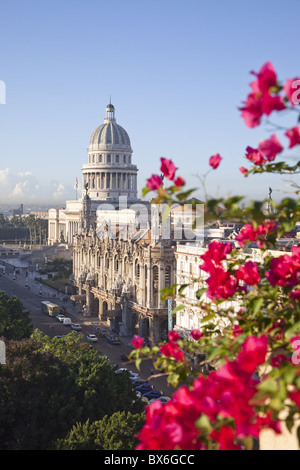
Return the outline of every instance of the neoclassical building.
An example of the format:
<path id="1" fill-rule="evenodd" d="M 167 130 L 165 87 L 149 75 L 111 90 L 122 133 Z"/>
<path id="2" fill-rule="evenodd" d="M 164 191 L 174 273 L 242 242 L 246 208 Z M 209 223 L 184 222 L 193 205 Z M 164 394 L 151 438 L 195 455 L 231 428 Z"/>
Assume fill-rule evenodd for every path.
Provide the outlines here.
<path id="1" fill-rule="evenodd" d="M 118 208 L 120 198 L 125 199 L 130 205 L 138 201 L 137 194 L 137 166 L 132 163 L 132 149 L 130 139 L 126 131 L 116 122 L 114 106 L 110 103 L 106 108 L 106 115 L 103 123 L 95 129 L 90 138 L 88 149 L 88 163 L 84 164 L 82 170 L 82 197 L 78 200 L 70 200 L 66 202 L 66 207 L 60 210 L 50 209 L 48 215 L 48 243 L 65 242 L 72 245 L 73 236 L 82 232 L 82 218 L 84 198 L 87 192 L 91 201 L 91 209 L 96 221 L 96 210 L 105 204 L 110 208 Z"/>
<path id="2" fill-rule="evenodd" d="M 160 241 L 151 239 L 151 230 L 139 229 L 130 234 L 125 226 L 126 235 L 121 235 L 122 227 L 115 238 L 110 237 L 108 225 L 103 231 L 101 237 L 92 229 L 74 237 L 73 252 L 73 257 L 75 284 L 78 289 L 78 295 L 73 297 L 84 304 L 84 316 L 97 316 L 102 320 L 107 322 L 111 329 L 123 336 L 132 335 L 136 333 L 156 344 L 166 335 L 168 327 L 168 316 L 167 303 L 162 301 L 159 291 L 163 288 L 171 286 L 175 279 L 175 265 L 174 248 L 171 242 L 167 244 Z"/>
<path id="3" fill-rule="evenodd" d="M 153 223 L 153 215 L 150 202 L 139 201 L 137 194 L 137 167 L 132 161 L 132 149 L 130 139 L 126 131 L 116 122 L 115 109 L 111 103 L 107 106 L 104 123 L 97 127 L 91 136 L 88 148 L 88 162 L 82 166 L 82 196 L 79 201 L 66 201 L 66 208 L 58 211 L 53 209 L 49 211 L 49 244 L 64 242 L 72 245 L 74 286 L 77 292 L 73 297 L 82 310 L 83 315 L 97 317 L 106 323 L 114 331 L 124 336 L 138 334 L 155 344 L 167 334 L 168 324 L 168 310 L 166 302 L 162 302 L 159 291 L 163 288 L 175 283 L 175 267 L 174 244 L 170 237 L 163 237 L 161 226 Z"/>

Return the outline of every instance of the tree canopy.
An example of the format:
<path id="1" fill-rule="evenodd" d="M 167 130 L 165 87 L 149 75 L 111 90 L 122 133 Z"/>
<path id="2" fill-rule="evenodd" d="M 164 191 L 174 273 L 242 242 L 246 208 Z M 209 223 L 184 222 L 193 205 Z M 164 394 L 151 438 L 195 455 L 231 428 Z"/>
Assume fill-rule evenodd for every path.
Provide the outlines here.
<path id="1" fill-rule="evenodd" d="M 49 338 L 36 329 L 30 338 L 20 341 L 11 340 L 6 343 L 6 364 L 0 366 L 0 449 L 37 450 L 46 450 L 54 447 L 57 439 L 63 439 L 77 423 L 100 421 L 116 413 L 126 411 L 137 415 L 143 411 L 142 403 L 137 398 L 132 388 L 129 378 L 124 374 L 115 374 L 116 367 L 96 350 L 84 343 L 81 336 L 74 332 L 59 338 Z"/>

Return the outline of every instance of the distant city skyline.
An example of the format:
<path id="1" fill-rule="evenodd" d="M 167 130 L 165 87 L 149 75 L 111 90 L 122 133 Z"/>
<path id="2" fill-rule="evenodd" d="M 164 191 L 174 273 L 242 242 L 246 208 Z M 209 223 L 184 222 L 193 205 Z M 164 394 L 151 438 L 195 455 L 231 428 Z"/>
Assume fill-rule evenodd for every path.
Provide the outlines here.
<path id="1" fill-rule="evenodd" d="M 159 173 L 160 157 L 171 158 L 178 168 L 178 173 L 186 179 L 188 187 L 199 187 L 198 198 L 203 195 L 198 175 L 207 174 L 209 157 L 218 152 L 223 158 L 219 168 L 207 176 L 207 191 L 210 196 L 242 194 L 249 198 L 267 198 L 270 186 L 274 200 L 282 196 L 284 191 L 289 189 L 289 177 L 268 175 L 245 178 L 239 172 L 239 166 L 247 166 L 244 156 L 247 144 L 256 147 L 260 140 L 270 134 L 270 128 L 247 129 L 237 109 L 248 94 L 252 70 L 257 71 L 267 60 L 273 63 L 281 80 L 298 76 L 300 71 L 296 60 L 297 26 L 295 20 L 300 12 L 299 0 L 291 0 L 287 10 L 279 0 L 246 3 L 236 0 L 208 2 L 193 0 L 116 1 L 111 3 L 100 0 L 69 0 L 48 2 L 12 0 L 1 4 L 0 134 L 0 203 L 16 207 L 22 204 L 39 204 L 63 206 L 67 200 L 76 198 L 76 179 L 78 179 L 77 198 L 81 196 L 81 168 L 87 161 L 87 148 L 91 134 L 104 121 L 106 104 L 111 100 L 116 110 L 116 121 L 128 132 L 133 149 L 133 162 L 138 168 L 138 196 L 151 173 Z M 284 155 L 292 160 L 297 154 L 288 150 Z M 275 113 L 273 121 L 282 123 L 282 118 Z"/>

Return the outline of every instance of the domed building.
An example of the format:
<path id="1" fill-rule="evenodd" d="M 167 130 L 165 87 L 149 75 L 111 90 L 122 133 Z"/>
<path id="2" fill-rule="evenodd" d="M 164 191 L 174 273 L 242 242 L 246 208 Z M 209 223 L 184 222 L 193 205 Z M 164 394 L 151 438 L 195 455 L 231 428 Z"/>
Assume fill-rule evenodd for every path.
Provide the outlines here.
<path id="1" fill-rule="evenodd" d="M 168 309 L 166 301 L 161 300 L 159 291 L 174 284 L 175 280 L 174 267 L 175 263 L 174 248 L 171 238 L 164 238 L 158 215 L 155 224 L 155 215 L 158 209 L 156 204 L 152 215 L 151 201 L 140 201 L 137 197 L 137 167 L 132 162 L 132 149 L 130 139 L 126 131 L 116 122 L 114 106 L 110 102 L 107 107 L 104 123 L 97 127 L 91 135 L 88 148 L 88 162 L 82 166 L 82 195 L 80 200 L 67 201 L 65 210 L 49 210 L 49 244 L 62 242 L 72 246 L 74 290 L 73 299 L 84 316 L 97 318 L 108 326 L 110 330 L 124 336 L 130 336 L 136 333 L 153 343 L 159 342 L 168 330 Z"/>
<path id="2" fill-rule="evenodd" d="M 132 164 L 132 151 L 130 139 L 123 127 L 116 123 L 114 106 L 110 103 L 106 108 L 106 117 L 103 123 L 92 133 L 89 144 L 88 151 L 88 163 L 83 165 L 82 171 L 83 177 L 83 188 L 89 187 L 89 195 L 92 200 L 102 200 L 111 201 L 118 200 L 120 196 L 125 196 L 131 201 L 137 200 L 137 166 Z"/>
<path id="3" fill-rule="evenodd" d="M 114 106 L 110 103 L 106 106 L 106 115 L 103 123 L 95 129 L 90 138 L 88 149 L 88 163 L 82 165 L 82 199 L 66 201 L 66 208 L 60 210 L 50 209 L 48 223 L 48 244 L 60 242 L 71 244 L 74 235 L 81 233 L 83 225 L 86 229 L 86 205 L 88 200 L 90 214 L 88 224 L 95 222 L 96 218 L 96 212 L 102 204 L 110 205 L 111 209 L 118 208 L 120 199 L 131 204 L 138 202 L 137 191 L 137 166 L 132 163 L 132 149 L 130 139 L 125 129 L 116 122 Z"/>

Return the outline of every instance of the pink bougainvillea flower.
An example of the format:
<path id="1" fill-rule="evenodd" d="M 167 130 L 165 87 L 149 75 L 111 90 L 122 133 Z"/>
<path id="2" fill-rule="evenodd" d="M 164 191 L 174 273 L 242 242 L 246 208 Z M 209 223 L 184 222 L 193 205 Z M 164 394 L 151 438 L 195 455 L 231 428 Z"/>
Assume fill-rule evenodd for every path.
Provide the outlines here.
<path id="1" fill-rule="evenodd" d="M 162 179 L 159 175 L 153 174 L 147 181 L 147 185 L 148 189 L 152 190 L 156 190 L 160 187 L 162 183 Z"/>
<path id="2" fill-rule="evenodd" d="M 239 170 L 244 176 L 247 176 L 248 174 L 248 169 L 244 167 L 240 167 Z"/>
<path id="3" fill-rule="evenodd" d="M 179 362 L 183 362 L 184 354 L 184 353 L 180 348 L 178 344 L 171 341 L 167 342 L 169 343 L 166 343 L 159 348 L 162 354 L 167 357 L 172 357 Z"/>
<path id="4" fill-rule="evenodd" d="M 237 282 L 235 277 L 231 276 L 229 272 L 224 270 L 222 266 L 215 266 L 213 270 L 210 271 L 210 277 L 206 281 L 208 288 L 206 292 L 207 297 L 214 301 L 214 302 L 219 299 L 223 299 L 225 300 L 234 295 L 237 289 Z"/>
<path id="5" fill-rule="evenodd" d="M 300 298 L 300 289 L 296 289 L 296 290 L 291 292 L 289 296 L 291 298 L 297 300 Z"/>
<path id="6" fill-rule="evenodd" d="M 293 148 L 295 146 L 300 144 L 300 127 L 298 126 L 296 126 L 292 128 L 285 132 L 285 136 L 287 136 L 290 141 L 289 146 L 289 148 Z"/>
<path id="7" fill-rule="evenodd" d="M 263 364 L 265 361 L 268 348 L 268 339 L 266 335 L 260 336 L 262 337 L 250 336 L 246 339 L 242 346 L 242 351 L 238 354 L 237 358 L 237 362 L 242 369 L 248 373 L 252 373 L 256 370 L 257 366 Z"/>
<path id="8" fill-rule="evenodd" d="M 251 261 L 247 261 L 244 266 L 241 266 L 236 272 L 236 278 L 243 281 L 248 285 L 254 285 L 259 283 L 260 281 L 260 276 L 258 271 L 258 267 L 256 263 Z"/>
<path id="9" fill-rule="evenodd" d="M 264 222 L 258 226 L 255 230 L 252 224 L 247 224 L 241 229 L 240 233 L 236 236 L 235 240 L 239 242 L 240 246 L 243 247 L 246 242 L 253 241 L 257 241 L 258 248 L 263 248 L 265 239 L 266 237 L 276 231 L 277 227 L 275 223 L 270 222 L 270 223 Z"/>
<path id="10" fill-rule="evenodd" d="M 179 334 L 175 330 L 171 330 L 170 332 L 169 330 L 168 337 L 170 341 L 174 341 L 175 342 L 179 340 L 180 338 Z"/>
<path id="11" fill-rule="evenodd" d="M 243 329 L 239 326 L 241 325 L 235 324 L 233 330 L 233 337 L 236 338 L 242 334 L 243 333 Z"/>
<path id="12" fill-rule="evenodd" d="M 242 247 L 244 246 L 245 242 L 250 241 L 255 241 L 256 239 L 256 232 L 252 224 L 245 224 L 243 228 L 241 229 L 240 233 L 236 236 L 235 240 L 237 240 Z"/>
<path id="13" fill-rule="evenodd" d="M 192 338 L 196 341 L 197 341 L 201 338 L 203 337 L 203 333 L 198 329 L 193 329 L 190 334 Z"/>
<path id="14" fill-rule="evenodd" d="M 204 262 L 208 261 L 212 262 L 213 260 L 215 264 L 219 265 L 222 261 L 226 259 L 227 255 L 231 253 L 232 249 L 232 244 L 229 242 L 220 242 L 215 240 L 210 243 L 209 243 L 207 251 L 202 255 L 200 257 Z M 202 266 L 201 265 L 201 269 L 206 270 L 202 268 Z"/>
<path id="15" fill-rule="evenodd" d="M 299 409 L 300 409 L 300 391 L 298 390 L 299 391 L 292 392 L 289 394 L 289 398 L 294 401 Z"/>
<path id="16" fill-rule="evenodd" d="M 246 125 L 250 128 L 257 127 L 260 123 L 263 115 L 269 115 L 274 111 L 280 111 L 286 109 L 286 108 L 283 98 L 278 93 L 276 72 L 272 63 L 268 62 L 263 65 L 258 73 L 252 72 L 257 78 L 256 80 L 250 83 L 251 91 L 248 95 L 247 99 L 244 103 L 244 106 L 239 109 Z"/>
<path id="17" fill-rule="evenodd" d="M 258 147 L 260 151 L 264 154 L 268 161 L 273 161 L 278 153 L 282 153 L 283 147 L 279 141 L 275 133 L 268 139 L 264 140 L 260 142 Z"/>
<path id="18" fill-rule="evenodd" d="M 281 111 L 287 108 L 286 107 L 284 103 L 284 102 L 282 97 L 277 95 L 274 96 L 268 93 L 264 93 L 262 97 L 262 113 L 268 116 L 274 111 Z"/>
<path id="19" fill-rule="evenodd" d="M 212 372 L 206 377 L 201 374 L 190 387 L 184 385 L 175 391 L 170 401 L 164 405 L 156 401 L 150 404 L 146 409 L 145 423 L 138 436 L 140 441 L 136 450 L 205 450 L 207 437 L 202 440 L 201 431 L 197 425 L 198 418 L 204 415 L 211 421 L 213 430 L 209 436 L 213 443 L 220 449 L 241 449 L 239 439 L 251 436 L 258 438 L 261 430 L 269 428 L 280 433 L 279 423 L 268 413 L 257 415 L 253 399 L 257 393 L 257 386 L 260 382 L 252 377 L 257 367 L 265 362 L 268 342 L 266 336 L 256 337 L 251 336 L 247 338 L 235 360 L 231 362 L 227 361 L 216 371 Z M 221 421 L 225 419 L 232 422 L 232 427 Z M 291 399 L 298 400 L 298 395 L 292 395 Z"/>
<path id="20" fill-rule="evenodd" d="M 184 185 L 185 185 L 185 180 L 181 177 L 180 176 L 178 177 L 174 180 L 174 184 L 178 187 L 180 187 Z"/>
<path id="21" fill-rule="evenodd" d="M 139 335 L 134 335 L 132 339 L 131 343 L 136 349 L 140 349 L 142 347 L 144 340 L 144 338 L 137 336 Z"/>
<path id="22" fill-rule="evenodd" d="M 209 161 L 209 165 L 214 169 L 217 169 L 222 159 L 222 157 L 218 153 L 210 157 Z"/>
<path id="23" fill-rule="evenodd" d="M 272 258 L 270 265 L 270 270 L 266 272 L 266 277 L 271 285 L 288 286 L 294 286 L 298 284 L 299 280 L 299 275 L 300 271 L 299 260 L 293 256 L 287 254 L 276 258 Z"/>
<path id="24" fill-rule="evenodd" d="M 246 149 L 246 155 L 245 155 L 248 160 L 252 162 L 256 165 L 260 165 L 264 163 L 266 163 L 267 160 L 263 154 L 259 149 L 255 149 L 249 146 Z"/>
<path id="25" fill-rule="evenodd" d="M 270 88 L 276 86 L 277 78 L 276 72 L 274 67 L 272 63 L 270 62 L 266 62 L 261 68 L 258 73 L 254 72 L 252 72 L 253 74 L 257 76 L 257 87 L 262 93 L 266 93 L 269 92 Z"/>
<path id="26" fill-rule="evenodd" d="M 247 98 L 248 99 L 244 102 L 244 106 L 240 108 L 241 114 L 247 127 L 252 128 L 256 127 L 260 124 L 262 115 L 263 115 L 262 108 L 262 102 L 261 97 L 259 97 L 254 93 L 250 93 Z"/>
<path id="27" fill-rule="evenodd" d="M 167 177 L 169 180 L 173 180 L 175 176 L 175 173 L 177 169 L 171 159 L 161 158 L 161 168 L 160 168 L 165 177 Z"/>
<path id="28" fill-rule="evenodd" d="M 234 431 L 231 427 L 227 426 L 223 426 L 220 431 L 221 432 L 215 432 L 211 435 L 219 444 L 219 450 L 242 450 L 242 446 L 239 444 L 235 444 L 234 440 L 235 436 L 235 432 Z"/>
<path id="29" fill-rule="evenodd" d="M 274 357 L 271 358 L 271 366 L 277 368 L 281 366 L 284 362 L 290 362 L 290 359 L 286 356 L 282 354 L 279 354 Z"/>
<path id="30" fill-rule="evenodd" d="M 300 102 L 300 78 L 296 78 L 292 79 L 287 79 L 283 88 L 284 92 L 292 107 L 299 104 Z"/>

